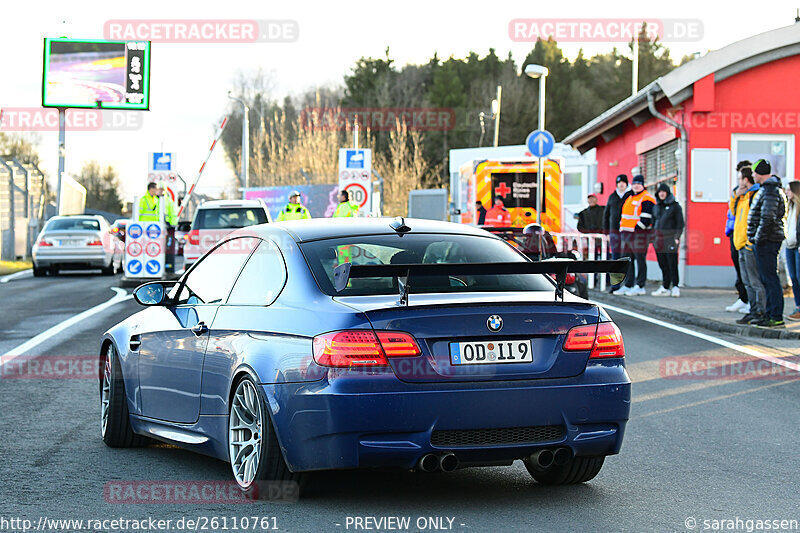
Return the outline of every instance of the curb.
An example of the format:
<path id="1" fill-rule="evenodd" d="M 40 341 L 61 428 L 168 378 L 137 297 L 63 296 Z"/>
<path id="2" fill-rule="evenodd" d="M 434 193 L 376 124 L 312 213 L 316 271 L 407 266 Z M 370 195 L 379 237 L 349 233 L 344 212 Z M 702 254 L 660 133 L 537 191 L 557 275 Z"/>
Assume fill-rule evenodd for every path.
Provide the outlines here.
<path id="1" fill-rule="evenodd" d="M 745 325 L 730 324 L 684 312 L 653 305 L 649 303 L 637 301 L 632 297 L 616 296 L 590 289 L 590 299 L 602 303 L 606 303 L 638 311 L 651 316 L 671 320 L 685 324 L 699 327 L 716 332 L 758 338 L 783 339 L 800 339 L 800 332 L 789 331 L 785 329 L 771 329 Z"/>

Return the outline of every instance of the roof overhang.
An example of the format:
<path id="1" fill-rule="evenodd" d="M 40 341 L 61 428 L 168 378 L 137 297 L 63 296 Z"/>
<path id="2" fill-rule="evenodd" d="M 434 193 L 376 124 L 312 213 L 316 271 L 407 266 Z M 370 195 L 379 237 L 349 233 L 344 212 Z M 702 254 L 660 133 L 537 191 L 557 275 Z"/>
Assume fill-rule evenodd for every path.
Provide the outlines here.
<path id="1" fill-rule="evenodd" d="M 649 118 L 647 93 L 652 93 L 656 101 L 666 97 L 671 105 L 675 106 L 692 97 L 694 83 L 710 74 L 714 74 L 715 83 L 763 64 L 800 54 L 800 24 L 796 24 L 763 33 L 734 43 L 684 64 L 654 81 L 635 94 L 616 105 L 568 135 L 562 142 L 571 145 L 582 153 L 596 146 L 598 137 L 602 136 L 607 141 L 620 134 L 623 123 L 630 119 L 638 126 Z"/>

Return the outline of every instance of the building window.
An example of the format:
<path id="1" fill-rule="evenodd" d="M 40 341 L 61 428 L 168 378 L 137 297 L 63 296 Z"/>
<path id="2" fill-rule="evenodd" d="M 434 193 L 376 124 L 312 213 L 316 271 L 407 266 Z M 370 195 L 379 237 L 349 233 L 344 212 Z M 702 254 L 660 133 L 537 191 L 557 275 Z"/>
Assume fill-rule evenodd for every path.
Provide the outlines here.
<path id="1" fill-rule="evenodd" d="M 732 167 L 731 178 L 731 188 L 735 187 L 737 178 L 735 170 L 737 162 L 744 160 L 754 162 L 761 158 L 770 162 L 773 174 L 781 178 L 784 184 L 794 179 L 794 135 L 750 134 L 732 134 L 731 147 Z"/>
<path id="2" fill-rule="evenodd" d="M 580 171 L 575 172 L 566 172 L 564 175 L 563 202 L 565 205 L 578 204 L 583 204 L 584 200 L 583 179 L 584 173 Z"/>
<path id="3" fill-rule="evenodd" d="M 675 139 L 644 153 L 639 155 L 639 166 L 648 185 L 676 177 L 678 173 L 678 160 L 675 153 L 679 146 L 679 140 Z"/>

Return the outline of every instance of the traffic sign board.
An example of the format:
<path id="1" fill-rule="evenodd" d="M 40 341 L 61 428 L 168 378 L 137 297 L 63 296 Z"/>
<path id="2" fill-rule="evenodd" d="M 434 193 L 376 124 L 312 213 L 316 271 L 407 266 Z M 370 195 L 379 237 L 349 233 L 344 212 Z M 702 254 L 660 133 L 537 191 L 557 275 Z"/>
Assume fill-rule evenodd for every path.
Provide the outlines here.
<path id="1" fill-rule="evenodd" d="M 138 224 L 130 224 L 127 230 L 127 235 L 133 239 L 137 239 L 142 236 L 143 231 L 142 226 Z"/>
<path id="2" fill-rule="evenodd" d="M 161 269 L 161 265 L 159 261 L 155 259 L 152 259 L 147 261 L 145 268 L 148 274 L 152 275 L 156 275 L 160 273 Z"/>
<path id="3" fill-rule="evenodd" d="M 174 163 L 173 154 L 168 152 L 157 152 L 155 153 L 151 153 L 150 163 L 148 171 L 169 171 L 174 170 Z"/>
<path id="4" fill-rule="evenodd" d="M 350 201 L 358 203 L 359 208 L 363 208 L 367 204 L 368 196 L 366 188 L 362 185 L 358 183 L 350 183 L 343 189 L 348 192 Z"/>
<path id="5" fill-rule="evenodd" d="M 157 239 L 161 234 L 161 229 L 158 224 L 149 224 L 146 231 L 147 236 L 151 239 Z"/>
<path id="6" fill-rule="evenodd" d="M 140 273 L 142 269 L 142 263 L 138 260 L 130 260 L 127 264 L 127 268 L 129 272 L 130 273 L 135 275 Z"/>
<path id="7" fill-rule="evenodd" d="M 142 246 L 140 242 L 136 241 L 133 241 L 128 244 L 127 248 L 127 252 L 129 256 L 134 257 L 139 256 L 142 252 Z"/>
<path id="8" fill-rule="evenodd" d="M 149 241 L 145 247 L 145 251 L 149 257 L 155 257 L 160 254 L 162 249 L 160 244 L 156 241 Z"/>
<path id="9" fill-rule="evenodd" d="M 546 130 L 534 130 L 527 136 L 526 144 L 530 153 L 535 157 L 545 157 L 551 153 L 555 144 L 554 136 Z"/>

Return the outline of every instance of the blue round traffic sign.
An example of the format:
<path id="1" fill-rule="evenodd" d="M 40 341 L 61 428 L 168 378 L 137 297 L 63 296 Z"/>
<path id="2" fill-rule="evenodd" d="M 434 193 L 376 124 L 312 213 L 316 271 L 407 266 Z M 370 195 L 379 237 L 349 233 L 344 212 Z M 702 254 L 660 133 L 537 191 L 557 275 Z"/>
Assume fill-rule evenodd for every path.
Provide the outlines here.
<path id="1" fill-rule="evenodd" d="M 128 227 L 126 232 L 129 237 L 133 239 L 137 239 L 142 236 L 143 232 L 142 226 L 138 224 L 130 224 Z"/>
<path id="2" fill-rule="evenodd" d="M 545 157 L 551 153 L 555 144 L 554 136 L 546 130 L 534 130 L 527 136 L 526 144 L 530 153 L 535 157 Z"/>
<path id="3" fill-rule="evenodd" d="M 148 274 L 153 275 L 159 274 L 161 270 L 161 266 L 159 261 L 155 260 L 148 260 L 145 267 Z"/>
<path id="4" fill-rule="evenodd" d="M 141 261 L 137 260 L 130 260 L 127 264 L 127 269 L 129 273 L 135 275 L 139 274 L 142 270 L 142 265 Z"/>
<path id="5" fill-rule="evenodd" d="M 151 224 L 147 226 L 146 232 L 147 236 L 151 239 L 155 239 L 159 237 L 161 234 L 161 228 L 156 224 Z"/>

